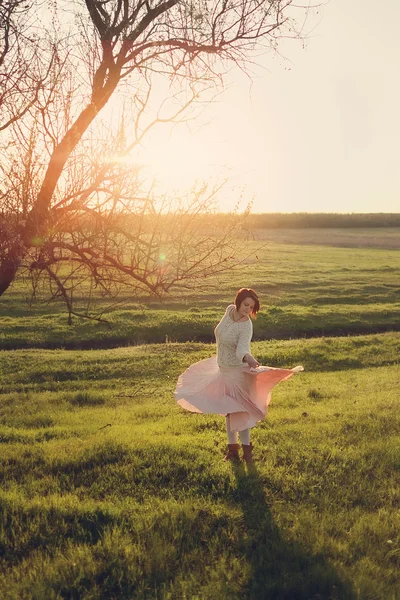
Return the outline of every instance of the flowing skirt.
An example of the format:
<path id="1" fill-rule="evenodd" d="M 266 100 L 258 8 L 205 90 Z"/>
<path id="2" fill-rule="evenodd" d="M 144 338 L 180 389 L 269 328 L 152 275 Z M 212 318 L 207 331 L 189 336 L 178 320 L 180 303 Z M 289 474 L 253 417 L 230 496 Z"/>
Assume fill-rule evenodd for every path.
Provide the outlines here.
<path id="1" fill-rule="evenodd" d="M 289 378 L 294 374 L 303 370 L 303 367 L 299 366 L 292 369 L 285 369 L 262 366 L 255 369 L 248 366 L 227 368 L 218 366 L 215 356 L 193 364 L 179 377 L 174 395 L 179 405 L 189 411 L 199 413 L 212 413 L 224 416 L 230 414 L 230 431 L 240 431 L 252 427 L 266 416 L 268 407 L 271 400 L 271 390 L 276 384 Z"/>

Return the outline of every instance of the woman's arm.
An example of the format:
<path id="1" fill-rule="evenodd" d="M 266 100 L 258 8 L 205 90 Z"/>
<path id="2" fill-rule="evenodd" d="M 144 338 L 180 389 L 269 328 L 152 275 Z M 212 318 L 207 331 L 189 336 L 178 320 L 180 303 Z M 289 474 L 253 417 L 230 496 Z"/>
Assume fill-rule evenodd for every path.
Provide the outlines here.
<path id="1" fill-rule="evenodd" d="M 246 322 L 247 327 L 241 327 L 239 338 L 236 350 L 236 356 L 240 361 L 245 362 L 251 367 L 255 367 L 259 366 L 259 364 L 250 353 L 250 343 L 253 332 L 253 328 L 252 323 L 250 320 Z"/>

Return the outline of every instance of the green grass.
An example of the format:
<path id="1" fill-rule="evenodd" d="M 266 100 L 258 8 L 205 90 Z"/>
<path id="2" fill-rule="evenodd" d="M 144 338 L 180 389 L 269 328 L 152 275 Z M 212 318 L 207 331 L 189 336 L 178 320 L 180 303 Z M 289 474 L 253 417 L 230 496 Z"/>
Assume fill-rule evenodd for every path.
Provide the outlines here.
<path id="1" fill-rule="evenodd" d="M 262 307 L 255 329 L 255 339 L 284 339 L 304 337 L 375 333 L 400 330 L 400 283 L 396 282 L 400 267 L 400 254 L 397 249 L 368 246 L 384 244 L 385 234 L 371 229 L 358 238 L 362 247 L 336 247 L 338 231 L 324 230 L 324 242 L 333 246 L 311 245 L 310 230 L 307 230 L 306 244 L 279 243 L 279 236 L 285 240 L 285 232 L 268 232 L 268 238 L 245 242 L 246 259 L 240 268 L 191 289 L 176 289 L 160 303 L 148 298 L 139 303 L 127 293 L 121 295 L 121 304 L 107 311 L 107 301 L 99 297 L 96 302 L 98 311 L 106 310 L 103 316 L 109 319 L 109 324 L 75 319 L 72 326 L 68 326 L 65 308 L 61 303 L 47 304 L 38 300 L 30 306 L 26 303 L 29 288 L 21 279 L 0 299 L 0 349 L 39 347 L 44 348 L 105 348 L 133 344 L 193 341 L 212 342 L 213 330 L 227 304 L 231 303 L 238 288 L 244 286 L 254 287 L 260 295 Z M 341 232 L 343 244 L 351 242 L 353 230 Z"/>
<path id="2" fill-rule="evenodd" d="M 0 440 L 1 450 L 0 588 L 4 599 L 102 598 L 191 599 L 293 599 L 324 598 L 394 599 L 399 598 L 400 532 L 399 369 L 392 358 L 399 336 L 387 335 L 254 344 L 255 353 L 273 364 L 295 365 L 303 350 L 309 370 L 276 387 L 268 418 L 253 430 L 256 461 L 254 468 L 233 467 L 222 460 L 226 442 L 222 417 L 190 414 L 176 406 L 172 394 L 177 376 L 188 364 L 213 354 L 213 346 L 198 344 L 171 344 L 86 352 L 26 350 L 0 353 Z M 357 368 L 350 368 L 358 355 Z"/>
<path id="3" fill-rule="evenodd" d="M 126 295 L 118 309 L 106 313 L 111 324 L 77 320 L 69 328 L 63 305 L 37 302 L 27 305 L 28 288 L 21 279 L 0 300 L 0 457 L 0 600 L 143 600 L 400 600 L 400 418 L 399 414 L 400 284 L 396 283 L 400 262 L 394 230 L 363 230 L 288 231 L 258 232 L 260 239 L 247 243 L 248 256 L 242 268 L 204 284 L 202 288 L 176 290 L 161 304 L 145 298 L 142 304 Z M 178 375 L 191 363 L 214 354 L 211 332 L 238 288 L 247 285 L 259 291 L 263 308 L 254 326 L 253 352 L 263 364 L 288 367 L 303 363 L 305 371 L 275 388 L 269 416 L 252 431 L 256 461 L 253 467 L 233 466 L 222 461 L 227 441 L 222 417 L 186 413 L 176 405 L 172 395 Z M 98 310 L 105 310 L 105 299 L 97 298 Z"/>

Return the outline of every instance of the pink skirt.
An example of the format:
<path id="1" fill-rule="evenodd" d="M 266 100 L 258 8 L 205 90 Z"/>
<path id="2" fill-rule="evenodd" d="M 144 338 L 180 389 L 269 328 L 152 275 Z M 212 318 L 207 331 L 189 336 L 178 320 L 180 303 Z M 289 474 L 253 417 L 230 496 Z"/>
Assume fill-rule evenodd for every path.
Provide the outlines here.
<path id="1" fill-rule="evenodd" d="M 212 413 L 224 416 L 230 414 L 230 431 L 240 431 L 252 427 L 266 416 L 271 397 L 271 390 L 276 384 L 289 378 L 294 374 L 303 370 L 303 367 L 299 366 L 292 369 L 283 369 L 263 366 L 256 369 L 252 369 L 246 365 L 242 367 L 219 367 L 215 356 L 193 364 L 179 377 L 174 395 L 179 405 L 189 411 L 199 413 Z"/>

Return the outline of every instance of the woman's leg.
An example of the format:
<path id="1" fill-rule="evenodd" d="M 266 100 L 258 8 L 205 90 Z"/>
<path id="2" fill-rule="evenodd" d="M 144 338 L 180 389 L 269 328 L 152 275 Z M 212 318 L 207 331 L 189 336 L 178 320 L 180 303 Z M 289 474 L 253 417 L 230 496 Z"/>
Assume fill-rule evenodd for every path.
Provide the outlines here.
<path id="1" fill-rule="evenodd" d="M 239 461 L 239 455 L 238 432 L 232 432 L 230 429 L 230 417 L 229 413 L 226 417 L 226 428 L 228 439 L 228 450 L 225 459 L 226 461 L 230 460 L 235 461 Z"/>
<path id="2" fill-rule="evenodd" d="M 250 429 L 246 429 L 239 432 L 240 440 L 243 446 L 244 445 L 250 445 Z"/>
<path id="3" fill-rule="evenodd" d="M 234 432 L 230 431 L 230 416 L 229 413 L 226 417 L 226 428 L 228 439 L 228 444 L 237 444 L 238 442 L 238 432 Z"/>
<path id="4" fill-rule="evenodd" d="M 239 433 L 242 444 L 243 453 L 243 457 L 246 463 L 251 463 L 252 461 L 252 454 L 253 446 L 250 441 L 250 429 L 245 429 L 247 430 L 240 431 Z"/>

